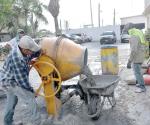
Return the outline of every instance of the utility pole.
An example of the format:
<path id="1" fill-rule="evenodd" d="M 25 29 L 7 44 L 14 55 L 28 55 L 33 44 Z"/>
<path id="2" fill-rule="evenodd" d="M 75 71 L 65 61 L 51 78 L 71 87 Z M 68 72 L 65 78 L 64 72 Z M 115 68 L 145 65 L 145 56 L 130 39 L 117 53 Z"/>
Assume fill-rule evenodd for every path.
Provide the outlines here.
<path id="1" fill-rule="evenodd" d="M 100 2 L 98 5 L 98 24 L 100 28 L 100 20 L 101 22 L 100 17 L 101 19 L 100 14 L 100 10 L 101 12 L 100 7 Z"/>
<path id="2" fill-rule="evenodd" d="M 92 4 L 91 0 L 90 1 L 90 7 L 91 19 L 91 24 L 93 28 L 93 19 L 92 8 Z"/>
<path id="3" fill-rule="evenodd" d="M 69 30 L 69 23 L 66 19 L 65 22 L 65 30 Z"/>
<path id="4" fill-rule="evenodd" d="M 101 12 L 100 2 L 98 5 L 98 26 L 101 27 L 101 14 L 102 10 Z"/>
<path id="5" fill-rule="evenodd" d="M 115 26 L 115 22 L 116 14 L 115 9 L 114 7 L 114 11 L 113 16 L 114 14 L 113 19 L 113 26 Z"/>
<path id="6" fill-rule="evenodd" d="M 62 33 L 62 27 L 61 18 L 60 21 L 60 26 L 59 26 Z"/>

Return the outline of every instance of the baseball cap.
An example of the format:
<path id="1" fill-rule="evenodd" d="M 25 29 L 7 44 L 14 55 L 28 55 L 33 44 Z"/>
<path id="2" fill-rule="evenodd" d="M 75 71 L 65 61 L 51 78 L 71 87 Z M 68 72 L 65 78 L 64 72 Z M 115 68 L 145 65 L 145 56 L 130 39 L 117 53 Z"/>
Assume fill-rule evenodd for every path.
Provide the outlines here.
<path id="1" fill-rule="evenodd" d="M 24 36 L 20 39 L 19 44 L 18 42 L 19 47 L 26 49 L 28 49 L 34 52 L 36 52 L 40 50 L 42 48 L 29 36 L 26 35 Z"/>
<path id="2" fill-rule="evenodd" d="M 25 33 L 23 29 L 19 29 L 18 28 L 17 33 L 21 33 L 24 34 Z"/>

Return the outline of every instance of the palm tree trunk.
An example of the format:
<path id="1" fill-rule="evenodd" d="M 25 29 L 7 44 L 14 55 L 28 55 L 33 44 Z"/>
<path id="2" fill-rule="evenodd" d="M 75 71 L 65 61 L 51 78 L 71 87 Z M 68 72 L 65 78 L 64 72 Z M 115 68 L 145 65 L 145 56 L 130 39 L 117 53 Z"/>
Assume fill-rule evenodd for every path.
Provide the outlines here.
<path id="1" fill-rule="evenodd" d="M 32 37 L 35 38 L 35 32 L 36 34 L 35 25 L 33 19 L 33 14 L 32 12 L 30 20 L 32 32 Z"/>
<path id="2" fill-rule="evenodd" d="M 2 25 L 0 28 L 0 32 L 4 29 L 5 25 Z"/>
<path id="3" fill-rule="evenodd" d="M 57 17 L 54 17 L 55 27 L 55 32 L 56 36 L 60 34 L 59 25 L 58 26 L 58 21 Z"/>
<path id="4" fill-rule="evenodd" d="M 28 10 L 25 10 L 25 16 L 24 14 L 25 18 L 25 32 L 27 32 L 28 28 L 27 30 L 28 25 L 27 22 L 28 18 L 27 20 L 28 16 Z"/>

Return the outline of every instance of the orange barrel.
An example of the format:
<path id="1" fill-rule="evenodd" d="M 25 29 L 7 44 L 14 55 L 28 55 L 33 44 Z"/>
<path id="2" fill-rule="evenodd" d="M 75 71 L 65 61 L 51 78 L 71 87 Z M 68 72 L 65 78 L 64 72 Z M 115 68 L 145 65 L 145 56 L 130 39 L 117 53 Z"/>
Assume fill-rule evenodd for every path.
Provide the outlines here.
<path id="1" fill-rule="evenodd" d="M 119 70 L 118 59 L 118 50 L 117 46 L 105 45 L 106 46 L 102 46 L 101 49 L 101 60 L 102 74 L 107 75 L 117 75 Z"/>
<path id="2" fill-rule="evenodd" d="M 87 65 L 87 57 L 88 55 L 87 48 L 85 48 L 80 45 L 73 42 L 73 41 L 66 38 L 58 37 L 59 38 L 55 37 L 49 38 L 47 37 L 43 39 L 40 44 L 41 44 L 41 48 L 46 52 L 46 55 L 50 57 L 54 62 L 55 67 L 59 70 L 62 80 L 67 80 L 81 73 L 82 70 L 85 65 Z"/>

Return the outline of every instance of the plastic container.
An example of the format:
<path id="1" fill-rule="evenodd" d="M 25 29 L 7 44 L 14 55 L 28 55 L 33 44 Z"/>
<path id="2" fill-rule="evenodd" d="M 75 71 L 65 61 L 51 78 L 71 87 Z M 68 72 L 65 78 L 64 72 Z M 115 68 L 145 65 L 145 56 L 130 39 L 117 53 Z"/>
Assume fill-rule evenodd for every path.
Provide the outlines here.
<path id="1" fill-rule="evenodd" d="M 119 70 L 118 59 L 118 50 L 117 46 L 107 45 L 106 46 L 102 46 L 101 49 L 101 60 L 102 74 L 105 75 L 117 75 Z"/>
<path id="2" fill-rule="evenodd" d="M 145 74 L 143 75 L 144 79 L 145 85 L 150 85 L 150 75 L 149 74 Z"/>

